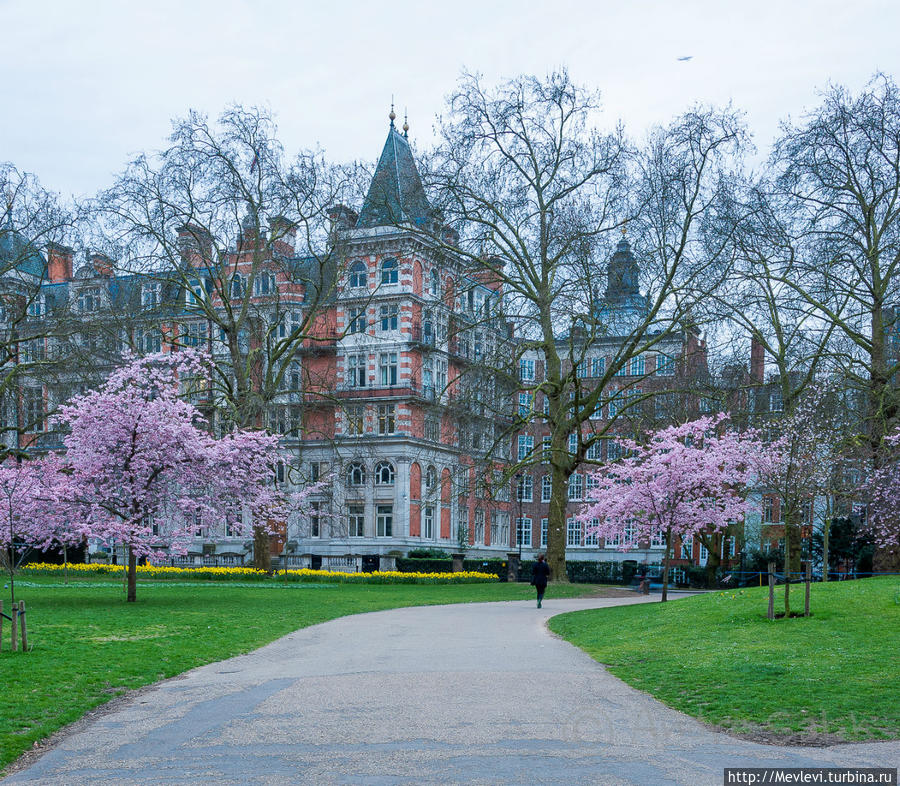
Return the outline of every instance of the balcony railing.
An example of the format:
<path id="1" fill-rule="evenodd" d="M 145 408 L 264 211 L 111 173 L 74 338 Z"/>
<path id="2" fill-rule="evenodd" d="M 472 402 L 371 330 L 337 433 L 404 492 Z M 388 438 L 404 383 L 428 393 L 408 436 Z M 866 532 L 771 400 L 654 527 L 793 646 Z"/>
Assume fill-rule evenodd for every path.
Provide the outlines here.
<path id="1" fill-rule="evenodd" d="M 436 401 L 440 398 L 439 393 L 433 385 L 423 385 L 416 380 L 410 380 L 391 385 L 377 383 L 365 386 L 360 386 L 347 382 L 340 383 L 334 393 L 341 398 L 379 399 L 384 398 L 406 398 L 411 397 L 422 398 L 428 401 Z"/>
<path id="2" fill-rule="evenodd" d="M 413 324 L 411 332 L 411 341 L 426 346 L 435 347 L 437 343 L 436 335 L 432 325 Z"/>
<path id="3" fill-rule="evenodd" d="M 330 337 L 326 338 L 308 339 L 298 348 L 299 352 L 306 354 L 315 354 L 332 352 L 336 350 L 338 339 L 337 337 Z"/>

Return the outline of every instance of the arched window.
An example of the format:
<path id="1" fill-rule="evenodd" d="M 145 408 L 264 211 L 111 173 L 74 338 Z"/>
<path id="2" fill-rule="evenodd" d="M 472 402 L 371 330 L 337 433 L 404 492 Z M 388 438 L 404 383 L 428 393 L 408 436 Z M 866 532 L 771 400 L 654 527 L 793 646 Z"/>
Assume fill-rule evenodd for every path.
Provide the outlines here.
<path id="1" fill-rule="evenodd" d="M 439 297 L 441 293 L 440 275 L 436 269 L 432 269 L 430 276 L 431 281 L 430 288 L 430 294 L 434 297 Z"/>
<path id="2" fill-rule="evenodd" d="M 367 271 L 366 264 L 362 261 L 357 261 L 350 267 L 349 286 L 352 288 L 363 288 L 367 287 Z"/>
<path id="3" fill-rule="evenodd" d="M 437 481 L 437 472 L 435 466 L 429 466 L 426 471 L 425 478 L 425 484 L 426 490 L 430 491 L 434 489 L 436 485 Z"/>
<path id="4" fill-rule="evenodd" d="M 360 462 L 354 462 L 349 464 L 347 470 L 347 483 L 348 487 L 359 487 L 365 485 L 366 479 L 366 473 L 365 466 Z"/>
<path id="5" fill-rule="evenodd" d="M 276 276 L 272 273 L 267 271 L 263 271 L 258 274 L 254 280 L 254 296 L 262 296 L 275 294 L 277 286 Z"/>
<path id="6" fill-rule="evenodd" d="M 395 480 L 395 474 L 393 466 L 388 462 L 380 462 L 375 469 L 375 481 L 376 485 L 393 485 Z"/>
<path id="7" fill-rule="evenodd" d="M 242 298 L 244 291 L 244 278 L 239 274 L 235 274 L 232 279 L 231 284 L 231 298 Z"/>
<path id="8" fill-rule="evenodd" d="M 388 258 L 383 261 L 381 267 L 381 284 L 394 284 L 398 283 L 398 264 L 396 259 L 392 258 Z"/>

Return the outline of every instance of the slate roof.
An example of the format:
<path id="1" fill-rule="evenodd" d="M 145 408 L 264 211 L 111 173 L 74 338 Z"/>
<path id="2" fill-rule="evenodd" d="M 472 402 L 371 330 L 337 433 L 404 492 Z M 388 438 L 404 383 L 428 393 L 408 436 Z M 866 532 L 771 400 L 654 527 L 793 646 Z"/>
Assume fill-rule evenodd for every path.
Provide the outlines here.
<path id="1" fill-rule="evenodd" d="M 7 213 L 5 226 L 0 227 L 0 271 L 5 271 L 13 267 L 22 272 L 33 276 L 39 279 L 43 279 L 46 268 L 46 262 L 42 254 L 18 232 L 13 227 L 11 214 Z"/>
<path id="2" fill-rule="evenodd" d="M 422 226 L 432 219 L 433 210 L 426 196 L 407 138 L 397 131 L 392 121 L 387 138 L 356 225 L 361 228 L 396 225 L 404 222 Z"/>

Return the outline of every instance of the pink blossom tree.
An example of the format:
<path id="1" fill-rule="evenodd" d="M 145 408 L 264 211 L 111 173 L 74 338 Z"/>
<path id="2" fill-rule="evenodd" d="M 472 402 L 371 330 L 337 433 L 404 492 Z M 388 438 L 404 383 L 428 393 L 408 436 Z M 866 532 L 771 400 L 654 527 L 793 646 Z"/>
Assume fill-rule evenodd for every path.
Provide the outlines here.
<path id="1" fill-rule="evenodd" d="M 0 540 L 9 577 L 11 600 L 15 603 L 15 571 L 17 546 L 45 549 L 59 545 L 66 547 L 81 543 L 86 533 L 63 517 L 54 515 L 59 503 L 54 494 L 59 487 L 59 460 L 55 457 L 40 461 L 8 457 L 0 465 Z"/>
<path id="2" fill-rule="evenodd" d="M 666 601 L 673 545 L 676 537 L 692 542 L 697 534 L 725 530 L 731 522 L 741 521 L 747 509 L 746 496 L 750 459 L 757 446 L 753 438 L 728 432 L 718 435 L 725 416 L 701 418 L 683 425 L 670 427 L 652 434 L 643 444 L 632 440 L 619 440 L 625 456 L 617 462 L 598 469 L 594 474 L 597 486 L 591 492 L 580 518 L 587 522 L 598 518 L 599 524 L 587 523 L 586 530 L 603 538 L 624 539 L 626 550 L 661 534 L 665 543 L 662 601 Z"/>
<path id="3" fill-rule="evenodd" d="M 866 523 L 866 527 L 874 542 L 890 559 L 897 560 L 900 555 L 900 426 L 893 433 L 886 437 L 881 466 L 872 471 L 866 489 L 870 504 Z"/>
<path id="4" fill-rule="evenodd" d="M 61 461 L 53 497 L 58 501 L 45 525 L 47 535 L 64 518 L 93 537 L 122 544 L 127 555 L 127 601 L 135 601 L 137 560 L 165 553 L 183 553 L 199 527 L 213 535 L 221 530 L 229 513 L 245 510 L 256 523 L 284 520 L 293 502 L 276 488 L 273 469 L 277 456 L 277 437 L 260 432 L 239 430 L 218 439 L 211 434 L 196 407 L 179 397 L 179 381 L 208 373 L 208 357 L 189 351 L 176 353 L 159 353 L 131 361 L 115 372 L 96 390 L 74 398 L 61 409 L 60 419 L 67 428 L 64 457 L 47 457 L 40 463 Z M 236 534 L 243 534 L 243 516 L 231 524 Z"/>
<path id="5" fill-rule="evenodd" d="M 851 425 L 841 407 L 838 387 L 832 384 L 823 384 L 797 398 L 791 413 L 769 423 L 769 440 L 753 455 L 752 468 L 756 486 L 761 492 L 774 495 L 779 501 L 784 530 L 785 616 L 790 617 L 790 575 L 800 573 L 802 526 L 811 522 L 816 497 L 822 497 L 828 510 L 832 510 L 834 495 L 842 491 L 842 468 L 852 436 L 847 432 Z M 830 521 L 826 520 L 823 531 L 824 557 L 824 574 L 828 572 L 827 538 Z"/>

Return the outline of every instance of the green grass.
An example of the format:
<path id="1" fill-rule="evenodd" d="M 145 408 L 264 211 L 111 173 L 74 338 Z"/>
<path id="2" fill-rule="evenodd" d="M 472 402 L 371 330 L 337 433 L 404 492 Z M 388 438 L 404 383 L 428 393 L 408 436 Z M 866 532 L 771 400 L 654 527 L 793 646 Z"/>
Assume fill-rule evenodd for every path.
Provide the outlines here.
<path id="1" fill-rule="evenodd" d="M 198 666 L 252 650 L 294 630 L 349 614 L 404 606 L 533 598 L 533 588 L 525 584 L 407 585 L 336 585 L 306 584 L 237 586 L 223 583 L 139 582 L 136 604 L 125 604 L 121 581 L 93 577 L 63 586 L 59 577 L 47 578 L 24 577 L 17 585 L 17 598 L 26 601 L 30 653 L 9 651 L 9 623 L 4 624 L 0 672 L 0 769 L 8 765 L 32 745 L 116 695 L 180 673 Z M 557 597 L 575 597 L 596 589 L 585 585 L 560 585 L 552 590 Z"/>
<path id="2" fill-rule="evenodd" d="M 895 576 L 857 581 L 812 585 L 811 617 L 772 621 L 766 620 L 767 588 L 753 588 L 739 592 L 715 593 L 667 603 L 576 612 L 553 617 L 550 628 L 591 655 L 615 675 L 674 708 L 734 732 L 763 737 L 778 735 L 832 735 L 835 741 L 900 738 L 900 583 Z M 802 587 L 793 586 L 792 602 L 803 607 Z M 782 597 L 777 591 L 776 610 Z"/>

